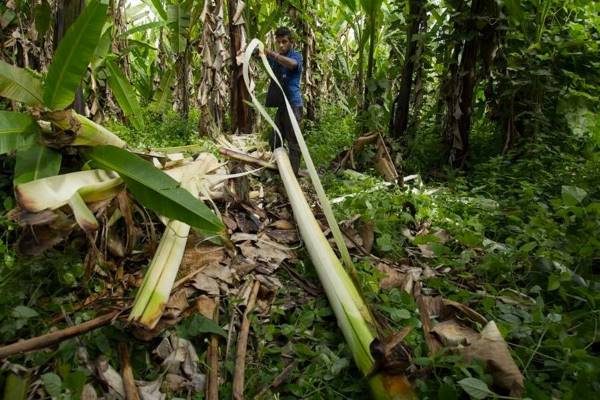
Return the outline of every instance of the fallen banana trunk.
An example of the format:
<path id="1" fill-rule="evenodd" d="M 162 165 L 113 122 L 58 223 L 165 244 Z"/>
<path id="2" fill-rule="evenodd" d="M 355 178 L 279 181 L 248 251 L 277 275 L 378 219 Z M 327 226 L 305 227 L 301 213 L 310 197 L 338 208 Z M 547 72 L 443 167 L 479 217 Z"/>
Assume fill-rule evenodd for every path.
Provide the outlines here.
<path id="1" fill-rule="evenodd" d="M 375 399 L 395 399 L 402 400 L 415 398 L 414 392 L 404 375 L 386 374 L 386 371 L 379 371 L 376 367 L 376 362 L 370 350 L 372 343 L 377 340 L 376 329 L 376 323 L 369 312 L 367 307 L 354 284 L 336 256 L 320 228 L 304 196 L 292 170 L 288 157 L 284 149 L 279 148 L 274 151 L 274 156 L 300 232 L 338 322 L 353 355 L 356 364 L 364 376 L 368 379 Z"/>
<path id="2" fill-rule="evenodd" d="M 144 279 L 135 299 L 132 310 L 129 316 L 129 320 L 136 321 L 150 329 L 154 328 L 160 319 L 167 303 L 184 254 L 190 228 L 188 224 L 175 220 L 170 220 L 167 224 L 158 248 L 145 275 Z M 191 175 L 192 171 L 187 171 L 181 178 L 182 187 L 197 197 L 199 192 L 197 177 Z"/>

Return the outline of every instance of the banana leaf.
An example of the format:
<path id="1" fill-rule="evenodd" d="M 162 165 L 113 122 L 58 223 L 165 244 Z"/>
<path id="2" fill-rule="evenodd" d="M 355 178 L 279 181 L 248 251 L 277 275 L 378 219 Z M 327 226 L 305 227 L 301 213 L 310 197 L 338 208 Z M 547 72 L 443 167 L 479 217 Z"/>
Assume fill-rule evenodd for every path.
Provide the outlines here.
<path id="1" fill-rule="evenodd" d="M 43 178 L 55 175 L 59 172 L 62 159 L 62 155 L 58 152 L 38 143 L 33 143 L 29 148 L 17 151 L 16 156 L 15 170 L 13 184 L 16 185 Z"/>
<path id="2" fill-rule="evenodd" d="M 27 397 L 28 381 L 28 377 L 22 378 L 14 373 L 10 373 L 6 379 L 4 383 L 4 399 L 19 400 L 25 400 Z"/>
<path id="3" fill-rule="evenodd" d="M 0 60 L 0 96 L 13 100 L 18 101 L 31 106 L 40 106 L 42 103 L 42 89 L 41 80 L 32 73 L 24 69 L 16 67 Z"/>
<path id="4" fill-rule="evenodd" d="M 50 5 L 47 0 L 43 0 L 40 4 L 36 5 L 34 10 L 35 20 L 35 25 L 39 35 L 42 36 L 46 34 L 50 26 L 52 18 L 52 9 Z"/>
<path id="5" fill-rule="evenodd" d="M 141 204 L 170 219 L 178 220 L 193 227 L 206 236 L 225 236 L 225 228 L 219 219 L 206 205 L 180 186 L 178 182 L 160 170 L 156 168 L 149 162 L 125 150 L 112 146 L 100 146 L 84 151 L 84 155 L 100 168 L 117 172 L 121 176 L 127 187 Z"/>
<path id="6" fill-rule="evenodd" d="M 139 32 L 164 26 L 164 22 L 160 21 L 154 21 L 148 23 L 142 24 L 134 27 L 121 34 L 122 37 L 127 37 L 136 33 Z"/>
<path id="7" fill-rule="evenodd" d="M 43 97 L 45 105 L 52 110 L 64 109 L 72 103 L 77 89 L 98 44 L 106 17 L 108 0 L 93 0 L 87 6 L 72 26 L 68 30 L 60 42 L 48 72 Z"/>
<path id="8" fill-rule="evenodd" d="M 184 52 L 187 45 L 187 41 L 185 33 L 190 24 L 190 8 L 184 4 L 169 4 L 167 7 L 167 23 L 170 28 L 172 48 L 173 51 L 178 54 Z"/>
<path id="9" fill-rule="evenodd" d="M 161 19 L 162 21 L 166 21 L 167 19 L 167 14 L 161 1 L 162 0 L 142 0 L 143 2 L 149 6 L 155 11 L 155 15 Z"/>
<path id="10" fill-rule="evenodd" d="M 6 111 L 0 111 L 0 155 L 9 153 L 15 150 L 28 147 L 34 143 L 39 134 L 39 128 L 33 118 L 26 114 Z"/>
<path id="11" fill-rule="evenodd" d="M 169 105 L 168 101 L 171 96 L 172 92 L 171 86 L 175 77 L 175 69 L 171 67 L 161 78 L 160 85 L 158 90 L 155 94 L 154 99 L 151 106 L 154 111 L 161 113 L 165 111 Z"/>
<path id="12" fill-rule="evenodd" d="M 71 202 L 82 203 L 72 197 L 78 193 L 83 201 L 91 202 L 111 198 L 123 183 L 116 173 L 102 170 L 87 170 L 33 180 L 16 186 L 15 191 L 19 205 L 29 212 L 39 212 L 46 209 L 57 209 Z"/>
<path id="13" fill-rule="evenodd" d="M 142 116 L 142 110 L 140 105 L 136 96 L 135 90 L 127 80 L 118 67 L 114 64 L 112 60 L 106 59 L 105 64 L 110 73 L 109 82 L 111 88 L 124 114 L 131 122 L 134 127 L 140 130 L 144 128 L 144 122 Z"/>

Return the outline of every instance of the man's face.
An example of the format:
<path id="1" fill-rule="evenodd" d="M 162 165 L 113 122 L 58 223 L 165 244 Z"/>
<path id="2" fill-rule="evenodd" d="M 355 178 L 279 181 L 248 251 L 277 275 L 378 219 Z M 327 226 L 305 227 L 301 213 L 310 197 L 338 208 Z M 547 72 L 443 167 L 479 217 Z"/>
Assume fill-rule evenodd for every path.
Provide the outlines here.
<path id="1" fill-rule="evenodd" d="M 280 54 L 285 54 L 291 49 L 292 43 L 289 37 L 287 36 L 279 36 L 281 37 L 276 37 L 276 41 L 277 49 Z"/>

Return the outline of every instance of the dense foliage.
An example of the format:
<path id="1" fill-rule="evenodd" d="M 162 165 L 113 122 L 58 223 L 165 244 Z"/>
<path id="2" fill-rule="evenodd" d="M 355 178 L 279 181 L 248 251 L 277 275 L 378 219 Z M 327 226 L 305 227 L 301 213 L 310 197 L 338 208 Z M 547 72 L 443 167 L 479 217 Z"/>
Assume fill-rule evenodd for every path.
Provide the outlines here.
<path id="1" fill-rule="evenodd" d="M 212 139 L 222 134 L 255 131 L 267 134 L 271 128 L 251 108 L 235 61 L 249 37 L 260 37 L 271 47 L 274 27 L 285 24 L 295 29 L 296 47 L 303 55 L 304 134 L 330 198 L 334 198 L 337 218 L 374 226 L 374 256 L 432 271 L 421 279 L 428 289 L 469 306 L 497 324 L 526 380 L 524 396 L 535 400 L 593 398 L 600 389 L 600 283 L 598 266 L 600 255 L 600 3 L 587 0 L 360 0 L 249 0 L 235 22 L 240 0 L 177 1 L 173 0 L 124 1 L 11 0 L 0 4 L 0 113 L 26 115 L 25 126 L 71 109 L 116 133 L 134 149 L 193 145 L 217 153 Z M 106 283 L 123 276 L 122 266 L 102 264 L 91 274 L 87 268 L 85 234 L 75 234 L 69 242 L 34 257 L 20 256 L 21 228 L 8 217 L 15 204 L 13 184 L 27 150 L 11 147 L 13 130 L 2 116 L 0 127 L 0 343 L 7 343 L 94 318 L 94 312 L 78 307 L 82 299 L 111 289 Z M 354 365 L 307 256 L 291 267 L 315 290 L 306 293 L 286 270 L 276 272 L 285 287 L 276 293 L 268 323 L 252 324 L 251 359 L 247 366 L 246 394 L 253 396 L 276 379 L 292 359 L 296 362 L 274 394 L 280 399 L 365 398 L 368 389 Z M 429 357 L 415 300 L 400 288 L 382 289 L 380 284 L 385 275 L 368 256 L 356 260 L 364 296 L 390 328 L 414 327 L 406 339 L 413 352 L 413 380 L 421 398 L 441 399 L 510 397 L 464 387 L 464 378 L 474 378 L 491 387 L 493 379 L 485 366 L 445 352 Z M 104 354 L 115 367 L 120 363 L 115 344 L 130 339 L 119 326 L 111 326 L 65 342 L 51 351 L 12 357 L 0 370 L 0 393 L 14 373 L 34 377 L 35 398 L 79 398 L 84 384 L 93 379 L 81 359 L 82 346 L 90 360 Z M 356 157 L 357 170 L 334 170 L 340 154 L 357 138 L 372 131 L 383 135 L 400 175 L 419 175 L 404 186 L 384 182 L 372 162 L 376 151 L 367 147 Z M 44 165 L 54 163 L 46 175 L 79 170 L 83 160 L 71 145 L 39 139 L 49 148 L 24 138 Z M 162 373 L 148 344 L 132 340 L 132 364 L 136 379 L 151 381 Z M 197 321 L 187 319 L 177 328 L 180 335 L 194 340 L 202 363 L 207 357 Z M 253 76 L 260 98 L 266 90 L 267 76 L 257 67 Z M 223 322 L 240 299 L 225 299 Z M 233 360 L 225 360 L 225 378 L 233 375 Z M 220 395 L 231 396 L 231 384 L 226 378 Z M 69 54 L 73 45 L 87 49 L 87 53 Z"/>

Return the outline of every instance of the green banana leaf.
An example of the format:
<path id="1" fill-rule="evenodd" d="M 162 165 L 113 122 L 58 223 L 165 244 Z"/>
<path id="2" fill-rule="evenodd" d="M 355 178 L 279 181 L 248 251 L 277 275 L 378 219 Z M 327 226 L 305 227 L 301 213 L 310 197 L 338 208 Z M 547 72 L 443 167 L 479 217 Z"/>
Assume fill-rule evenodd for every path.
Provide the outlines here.
<path id="1" fill-rule="evenodd" d="M 35 23 L 36 29 L 41 37 L 46 34 L 50 26 L 52 18 L 52 9 L 50 5 L 47 0 L 43 0 L 40 4 L 36 5 L 34 9 Z"/>
<path id="2" fill-rule="evenodd" d="M 110 73 L 109 84 L 116 98 L 119 105 L 123 111 L 125 116 L 127 117 L 135 128 L 140 130 L 144 128 L 144 121 L 142 117 L 142 110 L 137 98 L 134 88 L 131 85 L 118 67 L 114 64 L 112 60 L 106 59 L 105 64 Z"/>
<path id="3" fill-rule="evenodd" d="M 34 143 L 29 148 L 17 151 L 16 156 L 15 173 L 13 183 L 16 187 L 16 185 L 43 178 L 56 175 L 60 169 L 62 159 L 62 155 L 58 152 L 38 143 Z"/>
<path id="4" fill-rule="evenodd" d="M 134 27 L 121 34 L 120 36 L 125 37 L 127 37 L 134 34 L 138 32 L 142 32 L 147 30 L 156 28 L 161 27 L 165 25 L 163 21 L 154 21 L 148 23 L 142 24 Z"/>
<path id="5" fill-rule="evenodd" d="M 22 378 L 14 373 L 10 373 L 6 380 L 4 384 L 4 399 L 19 400 L 25 400 L 27 397 L 28 381 L 28 377 Z"/>
<path id="6" fill-rule="evenodd" d="M 12 151 L 28 147 L 35 141 L 39 134 L 39 128 L 33 118 L 26 114 L 6 111 L 0 111 L 0 155 L 12 152 Z"/>
<path id="7" fill-rule="evenodd" d="M 128 23 L 132 23 L 147 16 L 149 12 L 146 8 L 146 5 L 142 4 L 137 4 L 139 5 L 130 6 L 125 9 L 125 15 Z"/>
<path id="8" fill-rule="evenodd" d="M 155 15 L 164 21 L 168 20 L 167 19 L 167 14 L 161 1 L 162 0 L 141 0 L 155 11 Z"/>
<path id="9" fill-rule="evenodd" d="M 41 80 L 32 73 L 24 69 L 16 67 L 0 60 L 0 96 L 8 98 L 12 100 L 18 101 L 31 106 L 40 106 L 42 103 L 42 89 Z"/>
<path id="10" fill-rule="evenodd" d="M 169 4 L 167 7 L 167 23 L 170 28 L 172 48 L 173 52 L 179 54 L 185 51 L 187 45 L 186 32 L 190 24 L 190 9 L 184 4 Z"/>
<path id="11" fill-rule="evenodd" d="M 72 26 L 68 30 L 60 42 L 48 72 L 43 97 L 45 105 L 52 110 L 64 109 L 72 103 L 77 89 L 98 44 L 106 17 L 107 7 L 107 0 L 93 0 L 87 6 Z"/>
<path id="12" fill-rule="evenodd" d="M 107 56 L 111 52 L 112 38 L 112 23 L 107 23 L 103 29 L 104 30 L 100 37 L 98 44 L 95 49 L 93 54 L 91 63 L 92 65 L 92 69 L 95 70 L 101 65 L 103 64 Z"/>
<path id="13" fill-rule="evenodd" d="M 225 227 L 216 215 L 202 202 L 196 198 L 188 191 L 180 187 L 178 182 L 160 170 L 156 168 L 149 162 L 142 159 L 134 154 L 122 149 L 112 146 L 100 146 L 84 151 L 84 155 L 92 161 L 99 168 L 117 172 L 135 197 L 137 201 L 161 215 L 171 219 L 176 219 L 193 227 L 206 236 L 214 235 L 225 236 Z"/>
<path id="14" fill-rule="evenodd" d="M 164 112 L 169 104 L 168 101 L 171 96 L 172 92 L 171 86 L 175 77 L 175 69 L 171 67 L 161 78 L 160 84 L 159 88 L 155 94 L 154 99 L 151 106 L 153 110 L 160 113 Z"/>

